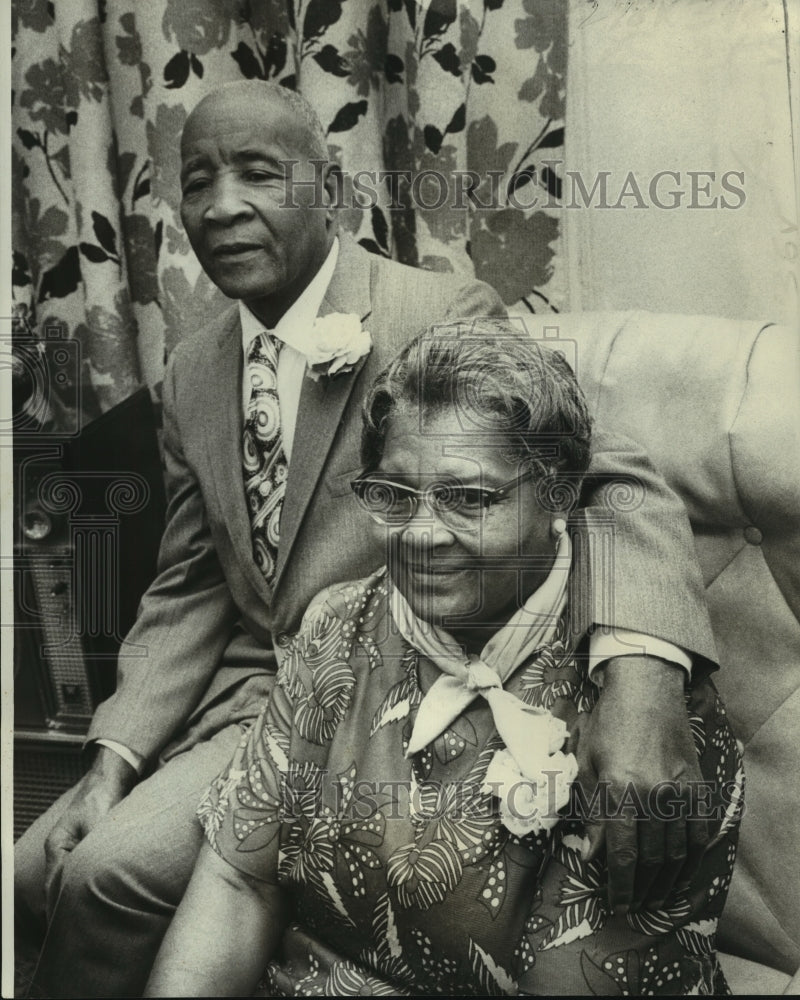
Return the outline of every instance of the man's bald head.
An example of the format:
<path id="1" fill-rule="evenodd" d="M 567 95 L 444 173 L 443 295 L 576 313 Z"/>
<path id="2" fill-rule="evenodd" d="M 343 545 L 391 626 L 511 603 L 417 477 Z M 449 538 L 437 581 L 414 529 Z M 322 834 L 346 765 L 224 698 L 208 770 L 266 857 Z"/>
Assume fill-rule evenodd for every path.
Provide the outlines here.
<path id="1" fill-rule="evenodd" d="M 187 118 L 182 140 L 182 150 L 186 141 L 193 133 L 193 126 L 213 107 L 223 106 L 229 108 L 234 115 L 239 111 L 251 111 L 255 108 L 281 106 L 305 134 L 307 145 L 305 149 L 309 159 L 328 160 L 327 142 L 324 130 L 314 109 L 304 97 L 294 91 L 275 83 L 261 80 L 242 80 L 224 84 L 201 99 Z"/>

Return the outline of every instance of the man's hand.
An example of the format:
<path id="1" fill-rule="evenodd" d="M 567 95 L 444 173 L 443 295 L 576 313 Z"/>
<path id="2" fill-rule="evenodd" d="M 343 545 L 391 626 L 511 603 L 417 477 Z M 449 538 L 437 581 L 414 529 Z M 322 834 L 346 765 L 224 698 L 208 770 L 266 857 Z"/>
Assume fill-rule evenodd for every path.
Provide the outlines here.
<path id="1" fill-rule="evenodd" d="M 699 867 L 709 836 L 705 819 L 688 818 L 691 799 L 691 783 L 702 779 L 683 695 L 685 674 L 682 668 L 653 657 L 628 656 L 613 659 L 603 666 L 603 687 L 597 705 L 580 730 L 577 752 L 579 775 L 585 802 L 590 804 L 596 786 L 599 793 L 596 801 L 603 814 L 586 823 L 589 846 L 585 859 L 597 857 L 605 841 L 609 876 L 609 905 L 615 912 L 659 907 L 675 885 L 687 886 Z"/>
<path id="2" fill-rule="evenodd" d="M 124 798 L 135 784 L 138 776 L 132 766 L 114 751 L 106 747 L 98 747 L 97 755 L 91 768 L 78 784 L 67 808 L 45 842 L 46 863 L 45 886 L 48 917 L 52 912 L 60 887 L 62 867 L 66 856 L 116 804 Z"/>

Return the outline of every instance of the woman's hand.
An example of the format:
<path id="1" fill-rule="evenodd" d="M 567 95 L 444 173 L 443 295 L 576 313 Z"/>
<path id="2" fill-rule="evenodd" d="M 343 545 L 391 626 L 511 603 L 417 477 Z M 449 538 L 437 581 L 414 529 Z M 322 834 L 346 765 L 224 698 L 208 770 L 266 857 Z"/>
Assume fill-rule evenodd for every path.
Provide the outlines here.
<path id="1" fill-rule="evenodd" d="M 604 667 L 603 688 L 597 705 L 582 725 L 576 753 L 580 769 L 576 783 L 582 785 L 583 805 L 593 803 L 599 814 L 585 824 L 589 845 L 585 860 L 598 856 L 605 842 L 609 876 L 609 907 L 618 913 L 662 904 L 675 885 L 688 885 L 698 868 L 709 839 L 707 821 L 689 814 L 702 777 L 684 702 L 684 670 L 654 657 L 626 656 L 610 660 Z"/>
<path id="2" fill-rule="evenodd" d="M 157 957 L 144 994 L 148 997 L 194 997 L 251 996 L 280 940 L 288 919 L 288 908 L 283 889 L 243 874 L 215 854 L 208 844 L 204 843 L 184 898 L 177 910 Z"/>

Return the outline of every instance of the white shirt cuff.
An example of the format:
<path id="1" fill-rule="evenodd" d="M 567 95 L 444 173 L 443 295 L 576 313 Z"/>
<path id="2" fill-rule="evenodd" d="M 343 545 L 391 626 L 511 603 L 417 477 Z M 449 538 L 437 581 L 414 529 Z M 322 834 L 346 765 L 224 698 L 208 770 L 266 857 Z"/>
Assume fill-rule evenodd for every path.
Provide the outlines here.
<path id="1" fill-rule="evenodd" d="M 133 767 L 137 775 L 141 775 L 144 765 L 144 760 L 139 754 L 127 747 L 115 741 L 101 738 L 94 741 L 96 744 L 104 746 L 115 752 Z"/>
<path id="2" fill-rule="evenodd" d="M 690 657 L 685 651 L 669 642 L 649 635 L 620 628 L 607 629 L 599 625 L 590 637 L 588 676 L 602 687 L 601 677 L 594 678 L 594 671 L 606 661 L 616 657 L 633 655 L 658 657 L 683 668 L 687 675 L 687 680 L 691 680 L 692 672 L 692 662 Z"/>

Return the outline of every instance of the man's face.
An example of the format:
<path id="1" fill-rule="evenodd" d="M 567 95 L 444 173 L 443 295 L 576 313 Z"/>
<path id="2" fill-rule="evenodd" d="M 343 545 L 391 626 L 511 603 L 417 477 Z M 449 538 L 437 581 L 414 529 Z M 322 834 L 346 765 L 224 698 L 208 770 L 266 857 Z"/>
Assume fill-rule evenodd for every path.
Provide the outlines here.
<path id="1" fill-rule="evenodd" d="M 226 295 L 244 301 L 268 326 L 273 326 L 309 283 L 325 259 L 333 239 L 333 179 L 328 171 L 318 186 L 291 184 L 291 175 L 281 161 L 295 160 L 294 180 L 309 180 L 313 177 L 307 128 L 283 104 L 247 101 L 239 94 L 222 91 L 205 100 L 190 116 L 182 137 L 181 217 L 193 249 L 207 274 Z"/>

